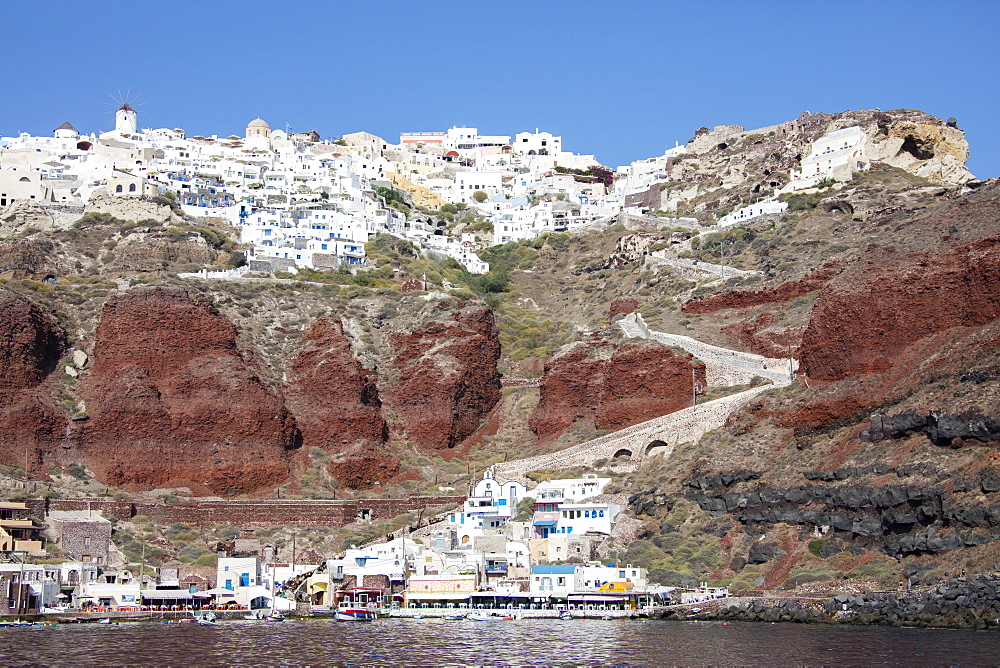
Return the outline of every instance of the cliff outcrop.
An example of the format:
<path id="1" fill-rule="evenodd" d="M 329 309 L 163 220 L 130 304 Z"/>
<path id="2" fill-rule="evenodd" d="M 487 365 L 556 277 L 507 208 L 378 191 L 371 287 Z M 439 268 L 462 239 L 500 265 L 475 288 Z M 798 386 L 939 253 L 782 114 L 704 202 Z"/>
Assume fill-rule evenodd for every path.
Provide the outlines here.
<path id="1" fill-rule="evenodd" d="M 10 465 L 24 466 L 26 461 L 29 469 L 36 472 L 41 468 L 43 455 L 52 455 L 66 430 L 68 418 L 64 411 L 54 406 L 53 389 L 47 384 L 58 372 L 59 361 L 65 348 L 65 335 L 55 322 L 36 305 L 29 300 L 0 289 L 0 462 Z"/>
<path id="2" fill-rule="evenodd" d="M 82 449 L 88 465 L 99 479 L 113 485 L 146 488 L 193 482 L 220 494 L 237 494 L 277 485 L 288 477 L 290 452 L 301 444 L 301 435 L 280 394 L 260 380 L 253 361 L 238 348 L 235 326 L 208 303 L 174 287 L 137 290 L 107 300 L 94 341 L 91 366 L 81 382 L 80 393 L 85 398 L 90 417 L 82 431 Z"/>
<path id="3" fill-rule="evenodd" d="M 866 156 L 869 160 L 899 168 L 936 184 L 951 185 L 966 183 L 974 178 L 964 165 L 968 155 L 968 144 L 961 129 L 920 111 L 904 109 L 885 111 L 870 109 L 829 114 L 804 112 L 796 119 L 773 126 L 748 131 L 739 126 L 725 125 L 700 129 L 686 147 L 685 153 L 674 157 L 665 167 L 664 182 L 652 184 L 648 191 L 629 195 L 625 204 L 689 215 L 740 207 L 756 194 L 770 192 L 787 185 L 792 171 L 800 169 L 803 158 L 809 155 L 812 142 L 833 131 L 858 125 L 866 135 Z"/>
<path id="4" fill-rule="evenodd" d="M 500 354 L 499 334 L 493 312 L 488 308 L 463 306 L 451 312 L 451 322 L 432 321 L 408 333 L 395 334 L 391 338 L 396 353 L 390 370 L 384 379 L 382 395 L 386 408 L 397 417 L 392 426 L 398 433 L 399 437 L 420 447 L 435 450 L 444 450 L 453 448 L 478 429 L 500 399 L 500 378 L 496 367 Z M 443 308 L 450 308 L 447 302 L 442 302 Z"/>
<path id="5" fill-rule="evenodd" d="M 905 351 L 930 335 L 952 329 L 959 335 L 1000 317 L 1000 237 L 993 237 L 938 255 L 923 253 L 903 255 L 887 250 L 874 250 L 825 288 L 816 300 L 810 322 L 803 335 L 801 354 L 802 369 L 812 378 L 828 382 L 856 375 L 879 373 L 889 370 Z"/>
<path id="6" fill-rule="evenodd" d="M 620 345 L 604 340 L 579 343 L 546 363 L 540 391 L 540 402 L 529 423 L 531 429 L 539 438 L 557 435 L 578 420 L 591 418 L 596 429 L 616 430 L 676 411 L 691 404 L 694 382 L 706 386 L 705 367 L 690 355 L 653 342 L 631 343 Z"/>
<path id="7" fill-rule="evenodd" d="M 52 242 L 47 240 L 14 238 L 0 241 L 0 277 L 5 278 L 23 279 L 28 278 L 38 280 L 44 279 L 48 275 L 56 275 L 60 274 L 59 263 L 54 254 L 54 246 Z"/>
<path id="8" fill-rule="evenodd" d="M 737 290 L 720 292 L 707 297 L 690 301 L 682 305 L 682 312 L 692 314 L 706 314 L 725 309 L 739 309 L 765 305 L 786 303 L 791 300 L 822 288 L 843 269 L 843 262 L 830 262 L 801 278 L 783 282 L 776 287 L 757 290 Z"/>
<path id="9" fill-rule="evenodd" d="M 354 356 L 350 340 L 345 336 L 340 318 L 322 317 L 314 321 L 303 339 L 302 349 L 289 365 L 288 404 L 302 433 L 304 447 L 320 447 L 335 459 L 326 468 L 341 485 L 354 488 L 371 486 L 375 482 L 384 482 L 399 472 L 399 461 L 383 446 L 388 436 L 388 429 L 382 413 L 376 374 L 363 366 Z"/>

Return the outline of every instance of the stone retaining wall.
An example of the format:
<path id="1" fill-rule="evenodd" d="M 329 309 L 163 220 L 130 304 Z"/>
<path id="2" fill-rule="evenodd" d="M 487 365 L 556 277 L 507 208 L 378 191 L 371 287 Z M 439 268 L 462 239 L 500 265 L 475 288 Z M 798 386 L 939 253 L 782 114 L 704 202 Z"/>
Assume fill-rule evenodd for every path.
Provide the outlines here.
<path id="1" fill-rule="evenodd" d="M 321 526 L 343 526 L 359 519 L 375 520 L 395 517 L 404 513 L 447 504 L 462 504 L 465 496 L 426 496 L 403 499 L 295 500 L 209 500 L 185 499 L 176 503 L 74 499 L 29 500 L 27 503 L 32 515 L 41 519 L 47 510 L 90 510 L 101 513 L 109 519 L 127 520 L 137 515 L 144 515 L 157 524 L 185 523 L 194 526 L 213 526 L 219 524 L 230 524 L 239 528 L 251 528 L 291 524 L 301 524 Z"/>

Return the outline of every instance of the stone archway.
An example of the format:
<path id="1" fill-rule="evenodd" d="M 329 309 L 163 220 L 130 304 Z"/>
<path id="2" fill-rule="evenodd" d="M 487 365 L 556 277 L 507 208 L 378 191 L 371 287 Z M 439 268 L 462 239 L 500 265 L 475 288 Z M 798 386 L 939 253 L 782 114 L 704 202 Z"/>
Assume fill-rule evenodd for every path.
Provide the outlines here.
<path id="1" fill-rule="evenodd" d="M 664 441 L 656 439 L 647 444 L 644 451 L 644 455 L 646 458 L 653 456 L 664 454 L 669 448 L 668 444 Z"/>
<path id="2" fill-rule="evenodd" d="M 612 463 L 615 464 L 625 462 L 630 462 L 633 455 L 632 451 L 626 448 L 619 448 L 614 454 L 612 458 Z"/>

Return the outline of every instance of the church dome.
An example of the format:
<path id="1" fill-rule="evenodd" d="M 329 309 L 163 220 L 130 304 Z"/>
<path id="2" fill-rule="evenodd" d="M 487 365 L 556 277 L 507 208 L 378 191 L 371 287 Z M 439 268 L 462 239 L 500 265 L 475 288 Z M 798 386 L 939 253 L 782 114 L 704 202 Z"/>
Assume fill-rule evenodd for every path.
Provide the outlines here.
<path id="1" fill-rule="evenodd" d="M 247 128 L 255 128 L 270 129 L 269 124 L 265 121 L 258 117 L 258 118 L 253 120 L 248 124 Z"/>

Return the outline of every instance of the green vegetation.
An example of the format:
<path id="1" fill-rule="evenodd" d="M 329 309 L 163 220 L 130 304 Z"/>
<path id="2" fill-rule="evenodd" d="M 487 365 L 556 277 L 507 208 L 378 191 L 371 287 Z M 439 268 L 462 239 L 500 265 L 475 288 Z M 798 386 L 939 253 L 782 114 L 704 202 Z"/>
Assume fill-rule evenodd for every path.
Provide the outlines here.
<path id="1" fill-rule="evenodd" d="M 376 190 L 376 194 L 384 199 L 387 206 L 394 208 L 404 213 L 408 213 L 410 208 L 401 192 L 391 188 L 379 187 Z"/>
<path id="2" fill-rule="evenodd" d="M 530 521 L 534 512 L 535 499 L 532 497 L 524 497 L 518 502 L 515 514 L 511 521 L 520 522 Z"/>
<path id="3" fill-rule="evenodd" d="M 596 181 L 601 183 L 608 187 L 612 186 L 614 179 L 614 171 L 599 165 L 593 166 L 585 170 L 560 166 L 556 164 L 555 171 L 559 173 L 593 177 Z"/>

